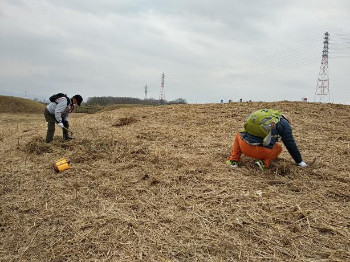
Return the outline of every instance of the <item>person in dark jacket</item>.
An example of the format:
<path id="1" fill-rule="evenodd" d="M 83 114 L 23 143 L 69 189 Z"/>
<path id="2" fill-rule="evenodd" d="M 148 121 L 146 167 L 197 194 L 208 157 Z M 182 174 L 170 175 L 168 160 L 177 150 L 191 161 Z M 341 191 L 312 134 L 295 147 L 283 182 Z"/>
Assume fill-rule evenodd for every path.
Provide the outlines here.
<path id="1" fill-rule="evenodd" d="M 307 165 L 303 160 L 300 152 L 295 141 L 292 133 L 291 122 L 291 118 L 287 115 L 283 114 L 281 118 L 277 123 L 273 125 L 272 130 L 272 135 L 271 142 L 267 145 L 263 147 L 263 138 L 258 137 L 250 134 L 246 132 L 237 133 L 234 141 L 230 156 L 227 162 L 231 167 L 237 167 L 241 157 L 242 153 L 248 156 L 259 160 L 256 163 L 262 171 L 269 167 L 270 163 L 279 156 L 282 151 L 282 146 L 278 143 L 278 137 L 280 137 L 283 143 L 287 149 L 289 153 L 297 165 L 301 167 L 306 167 Z"/>
<path id="2" fill-rule="evenodd" d="M 46 138 L 46 142 L 49 143 L 53 140 L 55 129 L 55 122 L 63 131 L 63 138 L 66 140 L 72 140 L 68 133 L 69 123 L 69 114 L 74 110 L 74 106 L 76 105 L 80 106 L 83 100 L 82 96 L 78 95 L 74 95 L 70 100 L 68 97 L 64 96 L 58 98 L 53 102 L 49 103 L 45 109 L 44 114 L 48 126 Z"/>

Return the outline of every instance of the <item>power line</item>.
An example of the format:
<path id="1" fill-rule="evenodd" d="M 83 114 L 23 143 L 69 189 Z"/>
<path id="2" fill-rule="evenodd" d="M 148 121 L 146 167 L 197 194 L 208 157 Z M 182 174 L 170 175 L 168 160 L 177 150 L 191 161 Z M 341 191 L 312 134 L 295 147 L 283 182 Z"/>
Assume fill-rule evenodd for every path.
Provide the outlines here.
<path id="1" fill-rule="evenodd" d="M 167 75 L 167 84 L 171 86 L 196 86 L 210 82 L 215 83 L 219 81 L 224 81 L 225 79 L 236 78 L 244 79 L 261 78 L 269 77 L 272 73 L 277 74 L 282 72 L 299 68 L 319 61 L 319 48 L 320 44 L 319 39 L 309 39 L 311 40 L 304 41 L 284 50 L 256 58 L 250 62 L 239 64 L 233 67 L 230 67 L 222 71 L 198 73 L 196 78 L 191 72 L 190 78 L 186 78 L 184 74 L 176 74 L 169 72 Z M 328 59 L 336 59 L 347 58 L 350 53 L 350 36 L 336 34 L 336 36 L 331 39 L 332 44 L 328 51 Z M 224 73 L 225 70 L 228 73 Z"/>

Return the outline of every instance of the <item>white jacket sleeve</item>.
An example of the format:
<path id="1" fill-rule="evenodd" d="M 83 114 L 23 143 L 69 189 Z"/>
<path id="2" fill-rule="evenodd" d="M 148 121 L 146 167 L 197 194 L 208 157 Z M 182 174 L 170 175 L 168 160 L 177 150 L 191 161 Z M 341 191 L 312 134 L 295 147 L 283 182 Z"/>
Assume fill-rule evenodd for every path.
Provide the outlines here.
<path id="1" fill-rule="evenodd" d="M 64 97 L 60 98 L 55 101 L 58 102 L 55 110 L 55 117 L 57 121 L 58 122 L 62 122 L 62 113 L 66 110 L 67 104 L 67 99 Z"/>

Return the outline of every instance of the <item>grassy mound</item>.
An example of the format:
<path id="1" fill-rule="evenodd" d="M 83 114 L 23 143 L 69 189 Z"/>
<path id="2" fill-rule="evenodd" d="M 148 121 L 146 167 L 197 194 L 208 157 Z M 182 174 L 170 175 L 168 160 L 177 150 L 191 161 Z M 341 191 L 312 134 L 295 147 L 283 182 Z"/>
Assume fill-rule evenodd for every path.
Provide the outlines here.
<path id="1" fill-rule="evenodd" d="M 33 100 L 16 97 L 10 96 L 0 96 L 0 113 L 25 113 L 23 114 L 29 113 L 31 114 L 42 113 L 45 107 L 45 105 L 41 103 L 37 102 Z"/>
<path id="2" fill-rule="evenodd" d="M 46 127 L 42 115 L 5 114 L 0 114 L 0 135 L 2 160 L 0 164 L 0 261 L 292 261 L 350 261 L 350 174 L 349 169 L 350 141 L 349 106 L 329 104 L 278 102 L 274 103 L 242 103 L 123 108 L 94 114 L 71 114 L 70 125 L 76 139 L 68 142 L 63 141 L 61 130 L 57 130 L 52 144 L 45 144 Z M 261 172 L 250 157 L 242 157 L 240 168 L 232 169 L 225 164 L 230 152 L 234 135 L 241 129 L 245 117 L 253 111 L 262 108 L 275 108 L 287 114 L 293 119 L 293 134 L 309 168 L 300 168 L 296 166 L 285 148 L 279 157 L 265 172 Z M 51 164 L 63 157 L 71 160 L 71 168 L 61 173 L 55 173 Z"/>

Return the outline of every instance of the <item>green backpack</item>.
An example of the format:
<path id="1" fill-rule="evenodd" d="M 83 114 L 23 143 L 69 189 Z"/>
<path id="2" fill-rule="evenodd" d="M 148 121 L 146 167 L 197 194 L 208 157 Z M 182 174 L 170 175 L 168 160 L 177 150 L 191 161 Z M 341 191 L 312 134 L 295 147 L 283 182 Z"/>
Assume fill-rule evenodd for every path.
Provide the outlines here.
<path id="1" fill-rule="evenodd" d="M 254 112 L 249 115 L 246 119 L 243 132 L 246 132 L 252 135 L 263 138 L 263 144 L 264 146 L 268 145 L 271 141 L 271 129 L 272 131 L 271 123 L 273 123 L 277 124 L 280 120 L 282 118 L 282 114 L 280 111 L 271 109 L 263 109 Z"/>

